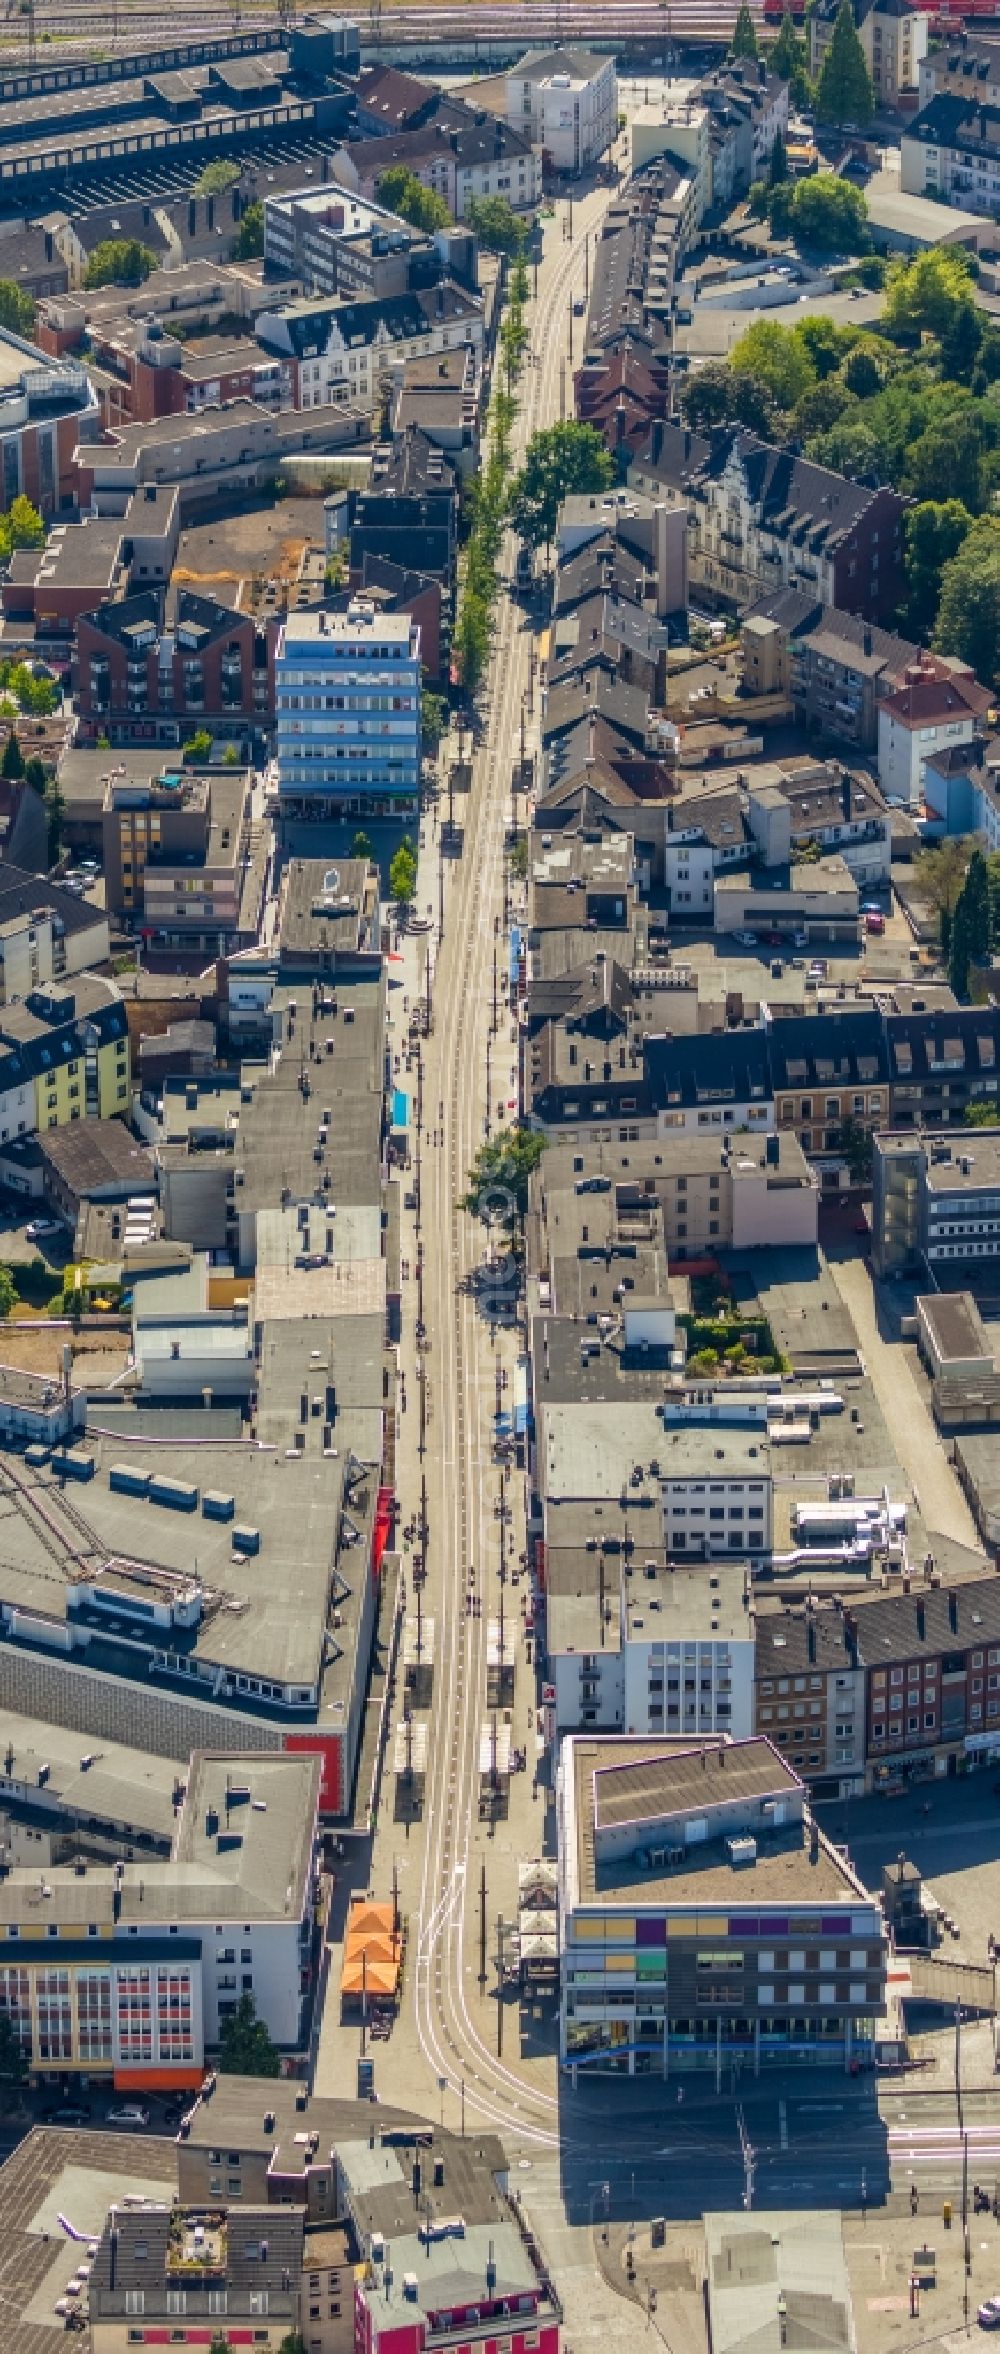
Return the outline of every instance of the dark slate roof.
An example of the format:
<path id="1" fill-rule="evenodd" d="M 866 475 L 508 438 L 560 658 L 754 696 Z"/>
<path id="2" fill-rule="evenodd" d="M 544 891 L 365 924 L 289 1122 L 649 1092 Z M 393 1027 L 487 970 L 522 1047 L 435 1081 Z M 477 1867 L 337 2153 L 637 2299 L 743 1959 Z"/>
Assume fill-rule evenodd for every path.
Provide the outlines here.
<path id="1" fill-rule="evenodd" d="M 698 480 L 719 479 L 734 456 L 742 466 L 750 500 L 770 528 L 784 534 L 822 530 L 828 548 L 860 522 L 876 494 L 870 486 L 854 484 L 841 475 L 768 443 L 736 424 L 719 425 L 707 438 L 666 423 L 657 423 L 638 464 L 678 489 Z"/>
<path id="2" fill-rule="evenodd" d="M 773 1090 L 855 1085 L 862 1087 L 887 1083 L 889 1074 L 882 1019 L 877 1009 L 782 1018 L 771 1026 L 769 1059 Z"/>
<path id="3" fill-rule="evenodd" d="M 1000 1073 L 1000 1008 L 985 1006 L 922 1013 L 890 1014 L 884 1018 L 890 1080 L 907 1082 L 946 1076 L 951 1065 L 951 1077 L 956 1076 L 956 1055 L 961 1056 L 961 1069 L 968 1077 L 984 1077 L 995 1083 Z"/>
<path id="4" fill-rule="evenodd" d="M 648 697 L 644 690 L 598 671 L 581 678 L 575 675 L 549 690 L 547 707 L 541 728 L 543 744 L 548 745 L 557 737 L 564 737 L 582 722 L 588 723 L 592 712 L 604 718 L 623 736 L 641 748 L 645 745 L 648 709 Z"/>
<path id="5" fill-rule="evenodd" d="M 4 860 L 0 864 L 0 926 L 22 915 L 44 907 L 53 911 L 65 933 L 89 930 L 100 918 L 100 912 L 68 890 L 49 880 L 19 868 Z"/>
<path id="6" fill-rule="evenodd" d="M 769 1071 L 767 1033 L 761 1028 L 705 1036 L 646 1038 L 643 1043 L 644 1074 L 651 1104 L 656 1111 L 668 1108 L 769 1100 L 772 1090 Z"/>
<path id="7" fill-rule="evenodd" d="M 408 290 L 396 295 L 349 301 L 338 297 L 322 298 L 289 305 L 274 314 L 284 322 L 294 356 L 299 358 L 328 347 L 334 327 L 347 348 L 367 346 L 381 327 L 392 344 L 425 335 L 430 325 L 442 321 L 459 322 L 479 314 L 481 306 L 472 296 L 449 280 L 440 286 L 425 290 Z"/>
<path id="8" fill-rule="evenodd" d="M 870 1669 L 895 1660 L 906 1660 L 995 1642 L 1000 1634 L 1000 1578 L 991 1577 L 958 1583 L 953 1589 L 930 1587 L 908 1595 L 902 1593 L 857 1602 L 852 1612 L 861 1664 Z"/>
<path id="9" fill-rule="evenodd" d="M 908 127 L 907 137 L 934 145 L 957 148 L 995 146 L 1000 124 L 1000 108 L 982 103 L 971 90 L 968 95 L 938 92 Z"/>

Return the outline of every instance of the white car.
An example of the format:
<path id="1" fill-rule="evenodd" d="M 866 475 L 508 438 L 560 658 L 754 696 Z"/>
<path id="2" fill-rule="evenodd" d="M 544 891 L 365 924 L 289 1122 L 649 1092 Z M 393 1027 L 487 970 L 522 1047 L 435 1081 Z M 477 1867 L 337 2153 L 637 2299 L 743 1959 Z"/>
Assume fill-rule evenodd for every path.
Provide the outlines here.
<path id="1" fill-rule="evenodd" d="M 26 1237 L 31 1242 L 54 1239 L 65 1231 L 59 1219 L 42 1217 L 31 1221 L 25 1229 Z"/>
<path id="2" fill-rule="evenodd" d="M 150 2111 L 138 2103 L 125 2103 L 108 2111 L 106 2119 L 107 2124 L 139 2128 L 148 2127 L 150 2120 Z"/>

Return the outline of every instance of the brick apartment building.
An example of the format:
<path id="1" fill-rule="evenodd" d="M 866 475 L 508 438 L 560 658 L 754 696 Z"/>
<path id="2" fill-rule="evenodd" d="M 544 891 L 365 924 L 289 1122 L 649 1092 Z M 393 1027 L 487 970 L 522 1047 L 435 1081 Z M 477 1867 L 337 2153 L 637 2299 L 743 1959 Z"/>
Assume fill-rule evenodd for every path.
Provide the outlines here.
<path id="1" fill-rule="evenodd" d="M 184 590 L 179 593 L 175 620 L 170 628 L 161 621 L 161 601 L 155 591 L 143 592 L 118 603 L 106 603 L 79 620 L 75 683 L 81 742 L 93 742 L 103 734 L 112 744 L 141 743 L 177 744 L 193 728 L 228 736 L 268 728 L 274 716 L 273 657 L 278 623 L 263 624 L 212 599 Z"/>

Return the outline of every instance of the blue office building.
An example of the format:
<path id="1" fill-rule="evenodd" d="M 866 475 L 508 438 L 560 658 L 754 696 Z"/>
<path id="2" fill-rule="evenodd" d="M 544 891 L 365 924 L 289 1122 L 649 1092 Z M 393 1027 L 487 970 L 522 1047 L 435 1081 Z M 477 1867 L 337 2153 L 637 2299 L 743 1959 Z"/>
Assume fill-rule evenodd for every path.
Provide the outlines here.
<path id="1" fill-rule="evenodd" d="M 383 615 L 359 598 L 344 612 L 306 611 L 289 615 L 280 638 L 275 663 L 276 751 L 281 802 L 290 813 L 325 811 L 332 815 L 415 816 L 419 803 L 421 736 L 421 671 L 419 627 L 405 614 Z"/>

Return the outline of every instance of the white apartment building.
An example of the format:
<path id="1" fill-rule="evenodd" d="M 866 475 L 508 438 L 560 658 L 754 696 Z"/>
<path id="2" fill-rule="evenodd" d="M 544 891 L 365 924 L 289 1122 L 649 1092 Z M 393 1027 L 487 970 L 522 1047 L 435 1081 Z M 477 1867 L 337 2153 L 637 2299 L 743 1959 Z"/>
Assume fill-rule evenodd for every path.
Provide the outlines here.
<path id="1" fill-rule="evenodd" d="M 711 115 L 707 106 L 696 101 L 666 99 L 662 103 L 641 107 L 630 119 L 629 134 L 631 167 L 634 174 L 662 154 L 688 166 L 693 192 L 693 226 L 698 226 L 712 202 L 712 178 Z"/>
<path id="2" fill-rule="evenodd" d="M 918 809 L 922 803 L 924 763 L 938 752 L 969 744 L 986 720 L 991 701 L 987 689 L 980 686 L 971 670 L 930 655 L 910 666 L 902 684 L 878 703 L 878 764 L 880 785 L 888 802 Z"/>
<path id="3" fill-rule="evenodd" d="M 481 358 L 483 347 L 483 308 L 481 300 L 450 281 L 438 287 L 354 301 L 323 298 L 294 304 L 259 316 L 255 324 L 260 342 L 289 359 L 293 369 L 299 409 L 308 410 L 343 401 L 373 409 L 381 399 L 384 382 L 407 361 L 470 346 Z"/>
<path id="4" fill-rule="evenodd" d="M 314 1868 L 320 1765 L 316 1756 L 195 1754 L 179 1788 L 171 1855 L 76 1868 L 73 1863 L 9 1869 L 0 1885 L 0 2010 L 10 2019 L 34 2076 L 74 2074 L 113 2082 L 118 2091 L 197 2087 L 202 2079 L 206 2049 L 217 2045 L 226 2019 L 247 1993 L 277 2046 L 294 2051 L 301 2045 L 312 1956 L 315 1888 Z M 99 1775 L 93 1804 L 100 1813 Z"/>
<path id="5" fill-rule="evenodd" d="M 507 75 L 507 122 L 542 150 L 543 159 L 553 171 L 575 176 L 597 161 L 611 145 L 617 133 L 617 79 L 614 60 L 575 48 L 527 53 Z"/>
<path id="6" fill-rule="evenodd" d="M 555 1731 L 662 1732 L 673 1734 L 724 1731 L 743 1739 L 753 1729 L 754 1641 L 748 1584 L 742 1565 L 721 1561 L 694 1567 L 613 1555 L 601 1567 L 596 1551 L 586 1556 L 586 1591 L 581 1592 L 581 1562 L 551 1562 L 547 1609 L 547 1671 L 555 1692 L 553 1708 Z M 597 1640 L 603 1617 L 603 1641 Z"/>
<path id="7" fill-rule="evenodd" d="M 285 808 L 324 805 L 341 813 L 415 815 L 419 797 L 421 725 L 420 628 L 405 614 L 379 616 L 372 605 L 356 598 L 345 613 L 306 611 L 289 614 L 279 640 L 275 662 L 276 750 L 280 795 Z"/>
<path id="8" fill-rule="evenodd" d="M 669 1558 L 709 1560 L 730 1554 L 755 1563 L 764 1560 L 772 1549 L 772 1487 L 768 1441 L 764 1433 L 716 1427 L 689 1426 L 662 1431 L 656 1467 L 661 1492 L 663 1545 Z"/>
<path id="9" fill-rule="evenodd" d="M 901 195 L 927 195 L 957 206 L 966 213 L 1000 217 L 1000 106 L 984 102 L 977 88 L 970 88 L 967 94 L 937 93 L 911 124 L 901 139 L 900 188 Z"/>

